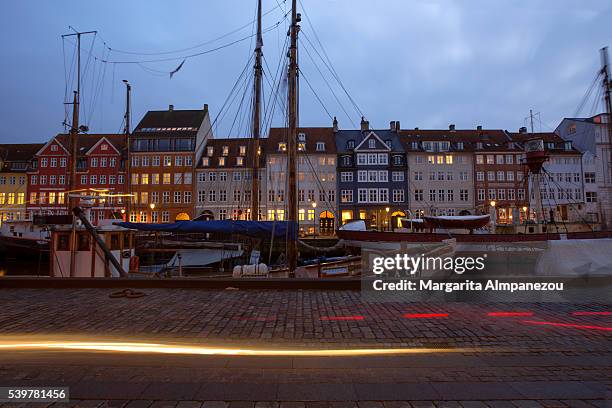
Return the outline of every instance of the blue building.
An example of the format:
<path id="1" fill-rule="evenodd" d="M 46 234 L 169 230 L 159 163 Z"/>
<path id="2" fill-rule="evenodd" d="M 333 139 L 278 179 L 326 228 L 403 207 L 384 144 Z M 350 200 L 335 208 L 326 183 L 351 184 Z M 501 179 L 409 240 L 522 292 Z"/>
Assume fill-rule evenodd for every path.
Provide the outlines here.
<path id="1" fill-rule="evenodd" d="M 407 175 L 407 165 L 405 152 L 397 133 L 400 123 L 392 122 L 389 130 L 370 130 L 368 122 L 362 119 L 360 130 L 338 130 L 336 120 L 334 126 L 338 159 L 337 163 L 338 209 L 342 224 L 354 219 L 364 219 L 369 229 L 388 230 L 398 226 L 398 218 L 406 216 L 406 210 L 408 206 Z"/>

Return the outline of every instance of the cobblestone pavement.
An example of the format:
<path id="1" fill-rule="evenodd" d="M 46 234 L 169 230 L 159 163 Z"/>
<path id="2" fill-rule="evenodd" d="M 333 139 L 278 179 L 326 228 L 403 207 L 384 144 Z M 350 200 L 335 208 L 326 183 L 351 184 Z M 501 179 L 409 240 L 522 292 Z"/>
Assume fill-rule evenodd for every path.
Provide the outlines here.
<path id="1" fill-rule="evenodd" d="M 549 304 L 387 303 L 363 303 L 357 291 L 222 291 L 159 289 L 143 290 L 148 296 L 136 299 L 111 299 L 106 289 L 20 289 L 0 291 L 0 339 L 24 335 L 33 339 L 64 336 L 203 345 L 290 349 L 353 348 L 439 348 L 439 352 L 390 356 L 311 357 L 207 356 L 71 351 L 0 351 L 0 386 L 70 386 L 71 403 L 51 406 L 114 407 L 187 407 L 316 408 L 463 407 L 604 407 L 612 391 L 612 316 L 608 305 Z M 44 406 L 40 405 L 5 405 L 0 406 Z"/>

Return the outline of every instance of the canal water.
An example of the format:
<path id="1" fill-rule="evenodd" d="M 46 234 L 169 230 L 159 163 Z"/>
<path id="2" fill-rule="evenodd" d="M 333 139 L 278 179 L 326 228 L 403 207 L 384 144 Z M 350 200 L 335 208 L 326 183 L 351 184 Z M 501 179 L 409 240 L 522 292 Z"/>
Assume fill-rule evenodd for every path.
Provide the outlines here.
<path id="1" fill-rule="evenodd" d="M 49 276 L 49 259 L 43 258 L 40 260 L 10 258 L 4 257 L 0 259 L 0 276 L 13 276 L 20 275 L 35 276 L 40 275 L 45 276 Z"/>

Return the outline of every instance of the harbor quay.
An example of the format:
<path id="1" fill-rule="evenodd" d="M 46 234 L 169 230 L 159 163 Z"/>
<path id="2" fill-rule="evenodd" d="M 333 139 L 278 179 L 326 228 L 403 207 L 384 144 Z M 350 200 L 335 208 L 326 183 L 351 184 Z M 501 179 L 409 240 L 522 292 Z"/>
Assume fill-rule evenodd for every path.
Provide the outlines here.
<path id="1" fill-rule="evenodd" d="M 141 296 L 118 296 L 119 287 L 33 288 L 21 283 L 0 289 L 0 377 L 4 386 L 68 386 L 71 401 L 35 406 L 110 407 L 263 407 L 330 407 L 605 407 L 610 394 L 612 310 L 605 304 L 549 303 L 455 303 L 365 302 L 358 290 L 291 289 L 191 288 L 136 287 L 130 292 Z"/>

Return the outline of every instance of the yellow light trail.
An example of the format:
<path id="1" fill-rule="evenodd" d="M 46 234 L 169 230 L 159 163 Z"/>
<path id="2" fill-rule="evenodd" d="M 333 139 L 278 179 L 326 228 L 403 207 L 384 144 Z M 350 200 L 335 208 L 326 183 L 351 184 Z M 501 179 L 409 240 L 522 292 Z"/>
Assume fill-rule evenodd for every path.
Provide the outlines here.
<path id="1" fill-rule="evenodd" d="M 0 343 L 0 350 L 70 350 L 103 351 L 134 353 L 182 354 L 193 355 L 217 355 L 240 356 L 360 356 L 383 355 L 420 354 L 427 353 L 455 353 L 476 352 L 480 349 L 470 348 L 389 348 L 355 349 L 259 349 L 209 347 L 193 345 L 181 345 L 129 342 L 107 342 L 51 341 L 9 341 Z"/>

